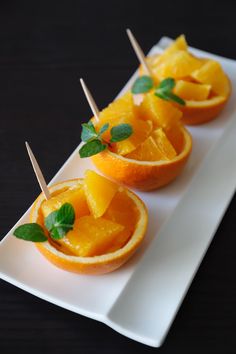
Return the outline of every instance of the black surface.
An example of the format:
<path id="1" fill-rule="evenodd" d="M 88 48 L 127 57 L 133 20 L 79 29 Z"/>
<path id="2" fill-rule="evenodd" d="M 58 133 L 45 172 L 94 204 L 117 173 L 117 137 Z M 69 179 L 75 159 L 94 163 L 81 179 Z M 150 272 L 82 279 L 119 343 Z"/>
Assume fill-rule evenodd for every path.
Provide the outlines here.
<path id="1" fill-rule="evenodd" d="M 163 35 L 175 36 L 185 32 L 191 45 L 231 58 L 236 58 L 235 36 L 236 32 L 233 1 L 216 2 L 164 1 L 88 1 L 49 1 L 45 2 L 31 1 L 0 1 L 0 161 L 1 208 L 0 218 L 1 236 L 5 234 L 32 202 L 39 191 L 24 146 L 24 140 L 29 140 L 47 179 L 50 180 L 80 140 L 80 121 L 90 118 L 90 112 L 77 78 L 83 75 L 101 108 L 110 102 L 119 91 L 138 65 L 124 31 L 127 26 L 131 27 L 146 52 Z M 236 353 L 235 339 L 236 316 L 235 255 L 236 250 L 235 235 L 236 231 L 235 220 L 236 199 L 234 198 L 223 220 L 177 316 L 164 344 L 160 349 L 153 349 L 125 338 L 104 325 L 54 306 L 1 281 L 0 286 L 0 353 L 67 353 L 129 353 L 133 350 L 137 353 Z"/>

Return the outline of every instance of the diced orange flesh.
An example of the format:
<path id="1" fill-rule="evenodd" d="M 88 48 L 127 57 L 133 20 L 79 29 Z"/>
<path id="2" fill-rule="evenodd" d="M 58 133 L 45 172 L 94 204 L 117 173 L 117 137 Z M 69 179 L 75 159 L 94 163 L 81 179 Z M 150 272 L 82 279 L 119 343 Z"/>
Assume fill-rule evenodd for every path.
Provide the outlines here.
<path id="1" fill-rule="evenodd" d="M 173 146 L 167 137 L 162 128 L 159 128 L 153 132 L 153 136 L 156 144 L 161 152 L 165 157 L 166 159 L 170 160 L 174 158 L 177 154 Z"/>
<path id="2" fill-rule="evenodd" d="M 183 50 L 187 51 L 188 50 L 188 46 L 184 35 L 183 34 L 176 38 L 176 39 L 164 52 L 162 55 L 165 53 L 167 55 L 169 55 L 173 53 L 178 50 Z"/>
<path id="3" fill-rule="evenodd" d="M 79 184 L 75 187 L 72 187 L 65 190 L 51 197 L 50 199 L 43 202 L 41 207 L 41 211 L 45 219 L 51 212 L 52 212 L 59 209 L 64 203 L 71 203 L 75 211 L 75 217 L 78 218 L 90 214 L 90 210 L 89 210 L 86 198 L 82 184 L 77 183 Z"/>
<path id="4" fill-rule="evenodd" d="M 106 140 L 110 140 L 110 135 L 109 131 L 115 125 L 120 124 L 122 124 L 117 122 L 121 119 L 122 119 L 126 122 L 134 118 L 134 107 L 133 98 L 131 92 L 128 92 L 122 96 L 111 103 L 104 109 L 100 112 L 99 117 L 99 122 L 95 122 L 94 118 L 93 121 L 97 131 L 101 128 L 104 124 L 109 123 L 109 130 L 107 131 L 103 134 L 103 138 Z"/>
<path id="5" fill-rule="evenodd" d="M 223 70 L 221 66 L 218 62 L 211 60 L 207 60 L 209 61 L 205 61 L 204 65 L 200 68 L 192 73 L 191 76 L 197 81 L 203 84 L 207 84 L 211 85 L 212 89 L 216 94 L 221 96 L 226 97 L 229 95 L 230 91 L 230 87 L 228 79 Z"/>
<path id="6" fill-rule="evenodd" d="M 151 92 L 145 95 L 142 103 L 139 108 L 139 113 L 141 118 L 147 120 L 152 120 L 154 127 L 164 127 L 164 128 L 173 124 L 176 122 L 179 122 L 182 116 L 182 112 L 178 108 L 174 107 L 171 103 L 156 96 Z"/>
<path id="7" fill-rule="evenodd" d="M 124 230 L 124 226 L 121 225 L 113 221 L 102 218 L 95 218 L 91 215 L 79 218 L 75 221 L 73 229 L 66 234 L 66 236 L 58 241 L 62 246 L 73 254 L 77 256 L 86 257 L 90 257 L 99 255 L 107 253 L 111 249 L 116 250 L 120 248 L 119 239 L 118 235 Z"/>
<path id="8" fill-rule="evenodd" d="M 181 122 L 180 120 L 182 116 L 182 112 L 171 103 L 160 98 L 156 96 L 151 92 L 144 96 L 144 99 L 142 103 L 139 108 L 139 114 L 142 119 L 151 119 L 155 128 L 162 127 L 165 133 L 173 146 L 178 153 L 182 150 L 183 144 L 183 140 L 184 140 L 182 131 L 181 126 Z"/>
<path id="9" fill-rule="evenodd" d="M 153 126 L 152 121 L 148 120 L 146 121 L 137 118 L 125 122 L 131 124 L 133 131 L 132 135 L 129 138 L 119 142 L 115 143 L 112 149 L 112 151 L 122 156 L 127 154 L 131 152 L 136 149 L 136 147 L 140 145 L 151 133 L 152 129 Z M 122 120 L 117 123 L 121 125 Z"/>
<path id="10" fill-rule="evenodd" d="M 111 103 L 111 104 L 100 113 L 99 118 L 99 122 L 93 121 L 95 125 L 97 132 L 104 124 L 109 123 L 109 129 L 102 136 L 104 140 L 109 141 L 111 136 L 110 135 L 110 130 L 111 128 L 120 124 L 130 124 L 133 129 L 133 134 L 128 138 L 120 142 L 114 143 L 112 145 L 112 151 L 120 155 L 124 155 L 132 151 L 147 138 L 150 134 L 152 130 L 152 122 L 144 122 L 138 120 L 136 112 L 137 108 L 134 104 L 133 99 L 131 92 L 128 92 L 120 98 Z"/>
<path id="11" fill-rule="evenodd" d="M 169 57 L 175 52 L 179 50 L 187 51 L 188 47 L 186 40 L 184 35 L 180 35 L 161 55 L 154 55 L 156 56 L 147 57 L 147 61 L 151 68 L 152 66 L 153 68 L 153 73 L 155 76 L 155 67 L 160 65 Z"/>
<path id="12" fill-rule="evenodd" d="M 127 198 L 127 194 L 123 191 L 118 191 L 111 203 L 109 207 L 104 215 L 104 219 L 105 218 L 122 225 L 126 228 L 117 236 L 116 241 L 116 248 L 119 244 L 119 248 L 123 247 L 127 242 L 134 231 L 137 222 L 139 217 L 139 213 L 135 204 L 130 198 Z M 113 245 L 110 249 L 110 252 L 113 248 Z"/>
<path id="13" fill-rule="evenodd" d="M 183 78 L 190 75 L 193 71 L 199 69 L 202 65 L 202 61 L 199 59 L 188 53 L 187 51 L 183 50 L 177 50 L 177 51 L 172 54 L 172 55 L 167 57 L 161 64 L 156 66 L 153 70 L 154 75 L 160 80 L 163 80 L 164 78 L 171 77 L 175 79 L 178 79 Z"/>
<path id="14" fill-rule="evenodd" d="M 167 137 L 177 153 L 178 154 L 183 150 L 184 146 L 184 137 L 182 129 L 182 123 L 180 122 L 176 122 L 172 125 L 168 126 L 163 129 Z"/>
<path id="15" fill-rule="evenodd" d="M 131 153 L 127 155 L 126 156 L 126 157 L 137 160 L 146 161 L 150 161 L 169 160 L 173 159 L 176 155 L 176 152 L 174 148 L 167 137 L 162 128 L 159 128 L 153 132 L 153 136 L 149 136 L 138 148 Z"/>
<path id="16" fill-rule="evenodd" d="M 137 208 L 134 202 L 129 198 L 127 196 L 126 192 L 121 190 L 117 192 L 110 204 L 109 207 L 104 215 L 104 217 L 120 224 L 133 231 L 138 220 L 138 213 Z"/>
<path id="17" fill-rule="evenodd" d="M 176 85 L 174 89 L 174 93 L 182 98 L 182 99 L 187 100 L 199 101 L 206 100 L 208 97 L 211 89 L 211 85 L 188 82 L 181 80 L 180 80 L 176 82 Z"/>
<path id="18" fill-rule="evenodd" d="M 115 183 L 91 170 L 87 170 L 85 174 L 84 183 L 84 188 L 87 201 L 90 210 L 92 215 L 96 218 L 100 217 L 104 214 L 116 193 L 117 193 L 119 186 Z"/>
<path id="19" fill-rule="evenodd" d="M 132 159 L 142 161 L 151 161 L 166 160 L 165 156 L 162 153 L 158 147 L 153 137 L 149 136 L 138 148 L 129 154 L 126 155 L 126 157 Z"/>

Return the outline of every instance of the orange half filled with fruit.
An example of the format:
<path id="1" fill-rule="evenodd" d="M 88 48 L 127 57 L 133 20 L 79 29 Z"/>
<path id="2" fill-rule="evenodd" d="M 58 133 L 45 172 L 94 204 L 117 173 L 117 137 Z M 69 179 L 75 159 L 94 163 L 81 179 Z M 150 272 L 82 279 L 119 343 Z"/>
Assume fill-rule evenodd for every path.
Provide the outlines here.
<path id="1" fill-rule="evenodd" d="M 99 170 L 111 178 L 129 186 L 142 190 L 151 190 L 159 188 L 169 183 L 179 175 L 186 163 L 191 152 L 192 142 L 190 135 L 181 122 L 182 113 L 179 109 L 163 99 L 156 97 L 151 93 L 146 94 L 140 106 L 135 105 L 131 92 L 128 92 L 120 98 L 111 103 L 107 108 L 100 112 L 98 122 L 93 119 L 87 124 L 83 125 L 82 139 L 85 143 L 80 150 L 80 156 L 83 157 L 91 156 L 93 162 Z M 89 145 L 92 146 L 92 153 L 87 155 Z M 88 134 L 89 129 L 93 130 Z"/>
<path id="2" fill-rule="evenodd" d="M 192 125 L 205 123 L 217 117 L 229 99 L 231 91 L 231 84 L 229 79 L 218 61 L 206 58 L 200 58 L 193 55 L 189 50 L 184 36 L 180 35 L 161 55 L 154 55 L 146 58 L 149 67 L 155 84 L 159 84 L 165 79 L 170 78 L 175 81 L 175 86 L 173 89 L 173 94 L 182 99 L 185 104 L 178 105 L 183 114 L 182 120 L 186 124 Z M 140 66 L 140 74 L 144 76 L 144 70 Z"/>
<path id="3" fill-rule="evenodd" d="M 110 272 L 118 268 L 129 259 L 139 246 L 145 235 L 148 219 L 147 210 L 144 204 L 134 193 L 123 187 L 88 169 L 84 179 L 75 179 L 55 184 L 49 188 L 51 197 L 47 201 L 42 193 L 33 204 L 30 216 L 30 223 L 19 226 L 13 233 L 16 237 L 35 242 L 36 247 L 49 261 L 58 267 L 68 271 L 85 274 L 101 274 Z"/>

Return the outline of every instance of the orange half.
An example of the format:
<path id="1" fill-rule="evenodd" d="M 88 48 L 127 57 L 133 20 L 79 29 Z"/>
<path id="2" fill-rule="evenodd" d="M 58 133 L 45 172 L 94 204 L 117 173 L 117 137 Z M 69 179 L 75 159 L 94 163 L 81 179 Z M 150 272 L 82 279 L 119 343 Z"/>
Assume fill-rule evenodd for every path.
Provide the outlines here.
<path id="1" fill-rule="evenodd" d="M 35 243 L 36 246 L 41 253 L 52 263 L 58 267 L 71 272 L 96 275 L 110 272 L 118 268 L 126 262 L 130 258 L 140 245 L 145 235 L 148 219 L 147 210 L 143 202 L 132 192 L 124 188 L 124 190 L 130 202 L 134 203 L 137 214 L 137 221 L 133 232 L 128 242 L 119 249 L 113 252 L 112 250 L 108 253 L 96 256 L 89 257 L 73 256 L 65 253 L 61 251 L 54 241 L 48 241 L 40 243 Z M 42 216 L 41 207 L 45 199 L 43 194 L 41 194 L 35 201 L 31 210 L 30 218 L 30 222 L 39 222 L 40 219 L 42 225 Z M 70 181 L 61 182 L 49 187 L 50 193 L 54 194 L 62 190 L 63 191 L 76 185 L 83 181 L 79 179 L 69 180 Z"/>
<path id="2" fill-rule="evenodd" d="M 231 84 L 229 79 L 218 62 L 205 58 L 198 58 L 192 55 L 189 51 L 184 36 L 179 36 L 161 55 L 157 54 L 146 58 L 156 83 L 168 77 L 173 77 L 176 81 L 175 93 L 185 100 L 186 106 L 177 105 L 178 109 L 183 112 L 182 120 L 184 124 L 191 125 L 203 124 L 216 118 L 226 105 L 231 93 Z M 143 66 L 140 66 L 140 75 L 144 74 Z M 210 92 L 208 87 L 206 86 L 210 86 Z M 203 88 L 200 90 L 200 85 Z"/>
<path id="3" fill-rule="evenodd" d="M 149 161 L 144 161 L 136 160 L 122 156 L 108 150 L 106 150 L 96 155 L 92 156 L 92 160 L 96 167 L 106 175 L 118 181 L 131 187 L 146 191 L 156 189 L 168 184 L 180 174 L 187 161 L 192 149 L 192 140 L 190 135 L 184 127 L 181 127 L 184 139 L 182 148 L 179 154 L 171 160 Z"/>

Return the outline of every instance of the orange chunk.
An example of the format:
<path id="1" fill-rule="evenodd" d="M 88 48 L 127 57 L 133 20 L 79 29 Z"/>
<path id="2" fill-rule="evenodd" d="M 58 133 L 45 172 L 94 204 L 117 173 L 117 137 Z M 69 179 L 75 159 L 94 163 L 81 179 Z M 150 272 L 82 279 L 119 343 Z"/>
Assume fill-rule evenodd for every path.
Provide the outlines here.
<path id="1" fill-rule="evenodd" d="M 202 61 L 189 53 L 185 50 L 177 50 L 171 55 L 165 58 L 161 64 L 156 66 L 153 70 L 154 75 L 160 80 L 165 79 L 163 78 L 171 77 L 176 79 L 183 78 L 188 76 L 194 71 L 198 69 L 202 66 Z"/>
<path id="2" fill-rule="evenodd" d="M 208 97 L 211 89 L 211 85 L 203 84 L 199 84 L 180 80 L 176 82 L 176 85 L 174 89 L 174 93 L 179 96 L 185 100 L 190 100 L 199 101 L 206 100 Z"/>
<path id="3" fill-rule="evenodd" d="M 100 217 L 104 214 L 112 200 L 118 190 L 119 186 L 115 183 L 102 176 L 91 170 L 87 170 L 85 174 L 84 183 L 84 188 L 87 201 L 90 210 L 92 215 L 96 218 Z"/>
<path id="4" fill-rule="evenodd" d="M 134 104 L 133 99 L 131 92 L 128 92 L 120 98 L 111 103 L 111 104 L 100 113 L 98 123 L 94 122 L 97 132 L 104 124 L 109 123 L 109 129 L 102 136 L 104 140 L 109 141 L 111 136 L 110 135 L 110 130 L 111 128 L 120 124 L 128 124 L 132 125 L 133 130 L 133 134 L 129 138 L 119 142 L 112 144 L 112 151 L 120 155 L 124 155 L 132 151 L 147 138 L 150 134 L 152 130 L 152 122 L 146 122 L 138 120 L 136 112 L 137 108 Z"/>
<path id="5" fill-rule="evenodd" d="M 197 70 L 194 71 L 191 75 L 195 80 L 203 84 L 206 84 L 211 85 L 212 89 L 216 94 L 221 96 L 226 97 L 228 96 L 230 92 L 230 88 L 229 81 L 222 68 L 220 64 L 220 63 L 217 62 L 213 60 L 207 60 L 202 67 Z"/>
<path id="6" fill-rule="evenodd" d="M 110 204 L 109 207 L 104 215 L 104 217 L 118 223 L 123 225 L 127 229 L 134 230 L 139 216 L 137 208 L 133 200 L 128 197 L 126 192 L 123 190 L 117 192 Z"/>
<path id="7" fill-rule="evenodd" d="M 135 150 L 129 154 L 126 155 L 126 157 L 131 159 L 143 161 L 155 161 L 165 159 L 165 157 L 163 156 L 158 148 L 157 144 L 155 142 L 154 138 L 150 136 Z"/>
<path id="8" fill-rule="evenodd" d="M 142 103 L 139 108 L 139 113 L 141 118 L 147 120 L 152 120 L 154 127 L 166 127 L 179 122 L 182 116 L 182 112 L 174 106 L 169 102 L 159 98 L 152 93 L 154 92 L 150 92 L 145 95 Z"/>
<path id="9" fill-rule="evenodd" d="M 153 134 L 153 136 L 148 137 L 138 148 L 131 153 L 127 155 L 126 156 L 126 157 L 137 160 L 146 161 L 150 161 L 169 160 L 173 159 L 176 155 L 176 152 L 174 148 L 168 139 L 162 128 L 158 128 Z"/>
<path id="10" fill-rule="evenodd" d="M 121 118 L 126 122 L 134 118 L 134 107 L 133 98 L 131 92 L 128 92 L 122 96 L 111 103 L 104 109 L 100 112 L 99 117 L 99 121 L 98 123 L 94 121 L 93 122 L 96 128 L 96 130 L 99 130 L 104 124 L 109 123 L 109 131 L 105 132 L 103 135 L 104 139 L 109 140 L 110 136 L 109 132 L 111 128 L 115 125 L 119 124 L 117 121 L 121 119 Z"/>
<path id="11" fill-rule="evenodd" d="M 183 146 L 183 140 L 184 142 L 183 133 L 181 127 L 181 121 L 182 113 L 179 109 L 169 102 L 162 99 L 156 96 L 151 92 L 144 96 L 144 99 L 139 109 L 140 115 L 143 119 L 151 119 L 153 122 L 155 128 L 162 127 L 165 133 L 173 146 L 177 152 L 180 152 Z"/>
<path id="12" fill-rule="evenodd" d="M 174 158 L 177 154 L 173 146 L 170 141 L 167 137 L 162 128 L 159 128 L 153 132 L 153 135 L 155 142 L 162 154 L 166 159 L 170 160 Z"/>
<path id="13" fill-rule="evenodd" d="M 167 48 L 166 48 L 162 55 L 164 54 L 164 53 L 169 55 L 173 53 L 178 50 L 183 50 L 187 51 L 188 49 L 188 45 L 185 38 L 185 34 L 184 36 L 183 34 L 176 38 L 176 40 Z"/>
<path id="14" fill-rule="evenodd" d="M 73 207 L 75 211 L 75 217 L 77 218 L 81 217 L 85 215 L 89 215 L 90 213 L 87 202 L 85 194 L 81 183 L 76 184 L 76 185 L 58 193 L 42 203 L 41 210 L 43 214 L 44 217 L 46 217 L 52 212 L 59 209 L 64 203 L 70 203 Z"/>
<path id="15" fill-rule="evenodd" d="M 136 118 L 138 119 L 133 119 L 128 121 L 120 120 L 119 120 L 118 124 L 124 123 L 128 123 L 132 125 L 133 133 L 129 138 L 119 142 L 115 143 L 112 150 L 113 151 L 118 154 L 123 156 L 131 152 L 136 149 L 136 147 L 142 143 L 151 133 L 152 129 L 153 126 L 152 121 L 148 120 L 146 121 Z"/>
<path id="16" fill-rule="evenodd" d="M 179 50 L 187 51 L 188 50 L 188 46 L 184 35 L 180 35 L 169 47 L 164 50 L 164 52 L 160 55 L 156 55 L 149 57 L 146 59 L 151 68 L 152 66 L 153 73 L 155 76 L 155 67 L 162 64 L 163 62 L 175 52 Z"/>
<path id="17" fill-rule="evenodd" d="M 124 226 L 121 225 L 113 221 L 102 218 L 95 218 L 91 215 L 85 216 L 78 219 L 75 222 L 73 230 L 69 231 L 64 238 L 60 239 L 59 242 L 62 246 L 73 254 L 77 256 L 86 257 L 90 257 L 99 255 L 107 253 L 112 247 L 113 250 L 119 249 L 119 233 L 124 230 Z"/>

